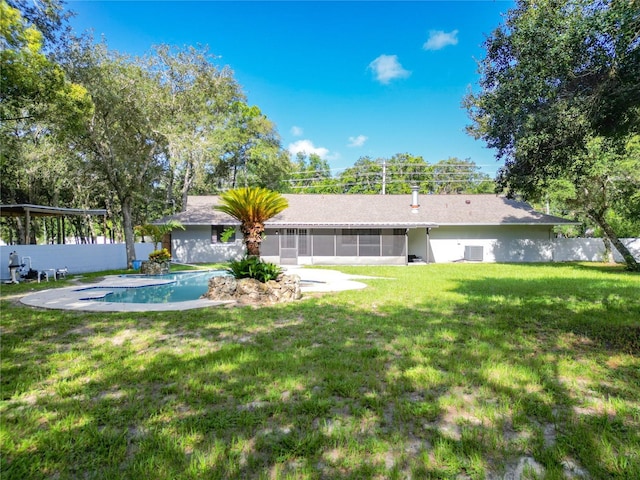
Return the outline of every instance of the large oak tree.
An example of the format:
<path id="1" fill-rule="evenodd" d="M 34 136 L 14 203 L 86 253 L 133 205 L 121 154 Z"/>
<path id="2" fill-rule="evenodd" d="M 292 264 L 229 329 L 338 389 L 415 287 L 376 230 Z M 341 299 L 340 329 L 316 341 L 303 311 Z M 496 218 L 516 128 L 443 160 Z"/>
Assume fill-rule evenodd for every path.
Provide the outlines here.
<path id="1" fill-rule="evenodd" d="M 221 145 L 224 123 L 231 114 L 232 105 L 244 98 L 231 70 L 227 67 L 220 68 L 214 63 L 215 57 L 209 54 L 206 48 L 198 49 L 194 47 L 178 48 L 167 45 L 158 45 L 146 59 L 146 65 L 160 88 L 163 96 L 162 101 L 158 106 L 162 114 L 157 129 L 166 139 L 170 169 L 166 187 L 166 195 L 168 203 L 172 203 L 175 190 L 182 210 L 186 210 L 188 194 L 195 189 L 202 189 L 208 177 L 207 172 L 217 171 L 223 152 Z"/>
<path id="2" fill-rule="evenodd" d="M 640 270 L 640 266 L 617 236 L 608 221 L 607 211 L 613 204 L 597 200 L 616 192 L 621 171 L 628 163 L 624 153 L 630 138 L 640 132 L 640 12 L 636 1 L 600 0 L 518 0 L 515 8 L 509 11 L 503 23 L 485 41 L 486 57 L 480 62 L 481 92 L 468 94 L 465 103 L 473 123 L 468 131 L 497 150 L 497 158 L 504 161 L 498 179 L 511 195 L 518 193 L 531 200 L 541 197 L 552 182 L 563 179 L 575 186 L 575 200 L 611 241 L 624 257 L 629 269 Z"/>
<path id="3" fill-rule="evenodd" d="M 134 215 L 137 209 L 146 204 L 152 196 L 154 187 L 163 177 L 167 168 L 166 140 L 157 128 L 162 119 L 161 103 L 164 98 L 160 86 L 148 71 L 128 58 L 108 49 L 102 44 L 78 43 L 70 53 L 66 66 L 72 79 L 86 87 L 90 94 L 94 105 L 93 114 L 86 120 L 83 130 L 76 138 L 76 148 L 80 153 L 79 158 L 85 170 L 94 173 L 106 184 L 117 200 L 121 211 L 128 265 L 135 259 L 134 238 Z"/>

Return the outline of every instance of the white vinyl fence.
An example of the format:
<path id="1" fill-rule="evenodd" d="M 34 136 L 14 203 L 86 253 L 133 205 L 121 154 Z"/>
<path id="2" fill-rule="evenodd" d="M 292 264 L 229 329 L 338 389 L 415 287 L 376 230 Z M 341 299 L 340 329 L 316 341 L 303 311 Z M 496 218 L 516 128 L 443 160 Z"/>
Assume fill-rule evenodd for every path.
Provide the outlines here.
<path id="1" fill-rule="evenodd" d="M 553 261 L 557 262 L 578 260 L 579 261 L 604 261 L 605 252 L 604 241 L 600 238 L 560 238 L 554 240 Z M 640 238 L 629 238 L 620 240 L 628 248 L 636 260 L 640 261 Z M 624 260 L 617 250 L 611 245 L 613 255 L 616 262 L 623 262 Z"/>
<path id="2" fill-rule="evenodd" d="M 0 277 L 3 281 L 11 279 L 8 267 L 10 253 L 16 251 L 19 257 L 27 266 L 39 271 L 67 268 L 69 273 L 74 274 L 126 268 L 127 262 L 125 244 L 55 244 L 51 245 L 6 245 L 0 246 Z M 154 243 L 135 243 L 136 259 L 145 260 L 154 249 Z"/>

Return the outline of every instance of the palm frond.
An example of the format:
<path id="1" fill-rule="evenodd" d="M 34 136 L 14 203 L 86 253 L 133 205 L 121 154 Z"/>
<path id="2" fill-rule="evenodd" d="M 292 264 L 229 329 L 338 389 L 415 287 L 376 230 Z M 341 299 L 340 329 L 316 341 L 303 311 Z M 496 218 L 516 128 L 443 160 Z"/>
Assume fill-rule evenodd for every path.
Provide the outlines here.
<path id="1" fill-rule="evenodd" d="M 220 204 L 214 207 L 214 209 L 228 214 L 243 223 L 255 222 L 262 223 L 276 215 L 288 207 L 288 201 L 278 193 L 264 188 L 256 187 L 246 187 L 227 191 L 220 195 Z"/>

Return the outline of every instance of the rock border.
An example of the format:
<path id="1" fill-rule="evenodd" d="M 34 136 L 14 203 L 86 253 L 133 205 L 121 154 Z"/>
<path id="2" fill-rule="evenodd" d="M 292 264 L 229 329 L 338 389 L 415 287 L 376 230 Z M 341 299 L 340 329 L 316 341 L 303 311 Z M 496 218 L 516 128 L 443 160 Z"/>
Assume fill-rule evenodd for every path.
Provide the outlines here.
<path id="1" fill-rule="evenodd" d="M 252 278 L 237 279 L 232 276 L 213 276 L 209 281 L 208 291 L 201 298 L 217 301 L 234 301 L 242 305 L 266 305 L 289 302 L 299 300 L 302 296 L 299 276 L 295 274 L 282 274 L 276 279 L 264 283 Z"/>
<path id="2" fill-rule="evenodd" d="M 141 261 L 140 273 L 146 275 L 157 275 L 168 274 L 170 271 L 170 262 L 161 262 L 145 261 Z"/>

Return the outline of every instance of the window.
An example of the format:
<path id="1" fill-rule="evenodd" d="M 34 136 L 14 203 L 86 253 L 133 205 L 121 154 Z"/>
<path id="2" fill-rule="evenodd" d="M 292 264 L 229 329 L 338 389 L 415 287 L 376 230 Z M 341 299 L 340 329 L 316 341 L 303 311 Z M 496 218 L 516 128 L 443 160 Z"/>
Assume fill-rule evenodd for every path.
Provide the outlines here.
<path id="1" fill-rule="evenodd" d="M 222 243 L 231 243 L 235 242 L 236 238 L 236 234 L 235 227 L 233 226 L 213 225 L 211 232 L 211 244 Z M 223 238 L 227 242 L 224 242 L 222 238 L 230 234 L 230 229 L 233 229 L 233 233 L 227 238 Z"/>

